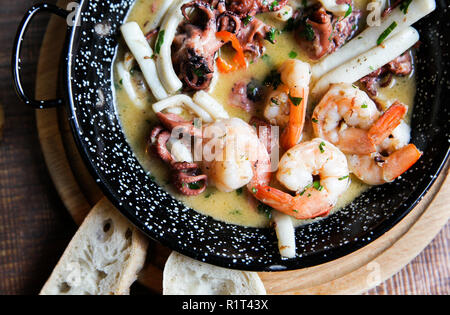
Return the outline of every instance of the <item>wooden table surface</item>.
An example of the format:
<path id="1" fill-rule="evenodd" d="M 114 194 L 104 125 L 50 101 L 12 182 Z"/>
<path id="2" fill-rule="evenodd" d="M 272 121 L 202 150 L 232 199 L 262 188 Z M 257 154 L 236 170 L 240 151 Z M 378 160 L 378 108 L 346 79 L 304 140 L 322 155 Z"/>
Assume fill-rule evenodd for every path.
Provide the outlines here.
<path id="1" fill-rule="evenodd" d="M 10 72 L 11 50 L 17 26 L 28 7 L 40 1 L 22 0 L 9 1 L 0 11 L 0 104 L 4 106 L 6 121 L 3 138 L 0 142 L 0 294 L 37 294 L 47 278 L 76 230 L 76 226 L 65 209 L 48 174 L 37 136 L 34 111 L 21 103 L 15 95 Z M 393 277 L 365 294 L 450 294 L 450 255 L 449 248 L 450 224 L 447 224 L 428 247 L 409 264 Z M 23 77 L 28 91 L 32 92 L 40 43 L 49 18 L 45 15 L 34 20 L 25 41 L 23 59 Z M 142 294 L 147 293 L 145 289 L 134 284 L 131 293 Z M 52 3 L 56 1 L 46 1 Z"/>

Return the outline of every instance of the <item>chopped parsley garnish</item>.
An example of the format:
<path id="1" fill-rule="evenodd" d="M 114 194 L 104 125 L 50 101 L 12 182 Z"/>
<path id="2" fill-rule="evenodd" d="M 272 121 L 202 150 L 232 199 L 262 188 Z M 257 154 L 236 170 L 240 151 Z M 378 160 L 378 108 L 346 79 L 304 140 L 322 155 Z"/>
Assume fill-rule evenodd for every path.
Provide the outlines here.
<path id="1" fill-rule="evenodd" d="M 308 41 L 312 41 L 316 38 L 315 37 L 314 31 L 311 24 L 307 23 L 305 23 L 305 27 L 303 31 L 303 34 Z"/>
<path id="2" fill-rule="evenodd" d="M 310 184 L 308 185 L 304 188 L 304 190 L 298 195 L 303 196 L 304 194 L 307 190 L 309 188 L 313 185 Z"/>
<path id="3" fill-rule="evenodd" d="M 192 69 L 193 73 L 198 77 L 200 78 L 204 76 L 203 70 L 199 68 L 196 68 Z"/>
<path id="4" fill-rule="evenodd" d="M 274 209 L 265 204 L 261 203 L 259 203 L 257 207 L 258 211 L 265 214 L 268 218 L 269 219 L 271 219 L 272 215 L 272 210 Z"/>
<path id="5" fill-rule="evenodd" d="M 334 30 L 333 30 L 330 35 L 328 39 L 328 40 L 330 43 L 333 39 L 334 34 Z"/>
<path id="6" fill-rule="evenodd" d="M 243 17 L 243 21 L 244 25 L 248 25 L 253 19 L 253 17 L 249 15 L 247 15 L 244 19 Z"/>
<path id="7" fill-rule="evenodd" d="M 325 152 L 324 146 L 326 145 L 325 142 L 321 142 L 319 146 L 320 152 L 323 153 Z"/>
<path id="8" fill-rule="evenodd" d="M 271 98 L 271 103 L 275 104 L 277 107 L 279 104 L 279 100 L 274 97 Z"/>
<path id="9" fill-rule="evenodd" d="M 271 62 L 271 57 L 267 54 L 265 54 L 261 56 L 261 59 L 268 64 L 272 63 Z"/>
<path id="10" fill-rule="evenodd" d="M 298 24 L 299 26 L 299 20 L 297 19 L 292 18 L 288 19 L 284 28 L 283 27 L 283 32 L 288 32 L 292 31 L 297 28 Z"/>
<path id="11" fill-rule="evenodd" d="M 390 25 L 379 37 L 377 41 L 377 45 L 383 44 L 382 43 L 389 35 L 397 26 L 397 23 L 395 21 L 390 24 Z"/>
<path id="12" fill-rule="evenodd" d="M 270 43 L 274 44 L 276 43 L 275 39 L 275 35 L 278 33 L 279 35 L 279 31 L 275 28 L 271 28 L 269 32 L 266 33 L 266 38 Z"/>
<path id="13" fill-rule="evenodd" d="M 302 102 L 303 98 L 299 97 L 294 97 L 289 94 L 289 99 L 295 107 L 296 106 L 297 106 Z"/>
<path id="14" fill-rule="evenodd" d="M 400 10 L 405 14 L 409 13 L 408 12 L 408 8 L 412 1 L 413 0 L 407 0 L 403 1 L 400 5 Z"/>
<path id="15" fill-rule="evenodd" d="M 162 46 L 164 42 L 165 30 L 160 30 L 160 33 L 159 31 L 157 40 L 156 44 L 155 49 L 156 54 L 159 54 L 160 52 L 161 46 Z"/>
<path id="16" fill-rule="evenodd" d="M 339 181 L 349 178 L 349 175 L 341 177 L 337 180 L 341 180 Z"/>
<path id="17" fill-rule="evenodd" d="M 318 120 L 316 118 L 312 118 L 312 122 L 314 123 L 318 123 Z"/>
<path id="18" fill-rule="evenodd" d="M 275 7 L 278 6 L 279 2 L 278 4 L 278 1 L 274 0 L 276 1 L 273 1 L 269 7 L 270 11 L 274 11 Z"/>
<path id="19" fill-rule="evenodd" d="M 332 25 L 332 31 L 328 39 L 328 41 L 332 42 L 331 41 L 333 40 L 336 24 L 337 22 L 338 24 L 339 20 L 336 20 Z"/>
<path id="20" fill-rule="evenodd" d="M 252 189 L 252 191 L 255 195 L 258 191 L 254 186 Z"/>
<path id="21" fill-rule="evenodd" d="M 313 185 L 314 189 L 319 190 L 317 191 L 321 191 L 323 190 L 323 186 L 321 184 L 320 186 L 320 181 L 314 181 Z"/>
<path id="22" fill-rule="evenodd" d="M 291 51 L 289 54 L 289 58 L 294 59 L 299 55 L 294 51 Z"/>
<path id="23" fill-rule="evenodd" d="M 234 210 L 229 212 L 231 215 L 241 215 L 241 210 L 237 209 Z"/>
<path id="24" fill-rule="evenodd" d="M 362 106 L 361 104 L 361 108 L 368 108 L 368 105 L 367 104 L 363 104 Z"/>
<path id="25" fill-rule="evenodd" d="M 192 183 L 188 183 L 189 190 L 190 189 L 197 190 L 201 188 L 200 184 L 198 182 L 194 182 Z"/>
<path id="26" fill-rule="evenodd" d="M 344 19 L 349 16 L 352 12 L 352 6 L 349 4 L 348 8 L 344 16 Z"/>

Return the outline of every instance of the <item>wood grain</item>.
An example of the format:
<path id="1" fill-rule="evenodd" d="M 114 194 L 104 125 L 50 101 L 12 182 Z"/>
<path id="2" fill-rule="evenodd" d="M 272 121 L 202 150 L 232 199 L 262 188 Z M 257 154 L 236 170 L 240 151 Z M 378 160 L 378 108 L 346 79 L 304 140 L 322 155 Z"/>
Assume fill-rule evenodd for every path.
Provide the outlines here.
<path id="1" fill-rule="evenodd" d="M 0 100 L 5 106 L 7 121 L 5 132 L 5 142 L 0 145 L 0 293 L 7 294 L 37 292 L 47 277 L 74 231 L 74 226 L 70 221 L 48 177 L 36 134 L 33 116 L 28 109 L 15 99 L 10 83 L 9 68 L 9 56 L 0 50 L 0 79 Z M 449 262 L 448 239 L 450 228 L 448 223 L 445 228 L 421 254 L 397 274 L 365 294 L 449 294 Z M 6 43 L 11 43 L 17 22 L 30 4 L 30 1 L 17 0 L 0 13 L 0 25 L 4 31 L 10 24 L 8 36 L 0 32 L 0 38 Z M 153 269 L 147 275 L 155 284 L 161 286 L 161 273 L 164 263 L 164 257 L 170 251 L 154 242 L 150 254 L 149 264 Z M 25 45 L 25 49 L 34 49 L 35 53 L 40 45 L 38 35 L 42 33 L 46 23 L 41 23 L 36 31 L 32 31 L 33 41 L 32 48 Z M 71 167 L 73 178 L 82 183 L 86 181 L 76 169 L 73 160 L 67 163 Z M 61 132 L 59 138 L 67 149 L 66 132 Z M 89 197 L 82 191 L 89 206 L 95 199 L 95 193 Z M 162 252 L 164 249 L 166 254 L 151 257 L 151 252 Z M 32 82 L 32 71 L 29 70 L 28 83 Z M 59 128 L 64 130 L 64 125 L 59 121 Z M 62 117 L 61 112 L 52 117 Z M 336 279 L 344 279 L 342 274 Z M 65 153 L 71 157 L 73 153 Z M 317 287 L 321 281 L 316 281 Z"/>
<path id="2" fill-rule="evenodd" d="M 49 176 L 38 139 L 34 111 L 22 103 L 15 94 L 11 74 L 11 51 L 18 23 L 30 5 L 41 1 L 16 0 L 3 3 L 0 13 L 0 102 L 3 106 L 6 122 L 3 139 L 0 143 L 0 294 L 37 294 L 76 230 L 76 226 L 66 210 Z M 23 44 L 23 79 L 25 88 L 33 94 L 37 60 L 41 43 L 48 21 L 48 15 L 44 15 L 33 20 Z"/>
<path id="3" fill-rule="evenodd" d="M 377 280 L 380 281 L 390 277 L 421 251 L 429 241 L 421 232 L 423 241 L 419 245 L 417 241 L 415 246 L 408 245 L 405 249 L 393 246 L 408 235 L 411 228 L 420 221 L 422 215 L 441 186 L 446 174 L 443 174 L 433 189 L 415 210 L 393 229 L 374 242 L 360 250 L 350 255 L 326 264 L 302 270 L 276 273 L 261 273 L 260 275 L 264 282 L 269 293 L 274 294 L 294 294 L 298 293 L 309 294 L 332 293 L 360 293 L 377 284 L 373 282 L 367 284 L 367 280 L 371 273 L 370 265 L 382 265 L 377 261 L 388 256 L 389 264 L 384 263 L 384 267 L 380 269 Z M 140 281 L 155 291 L 161 291 L 161 273 L 166 259 L 170 251 L 155 243 L 150 252 L 147 267 L 140 277 Z M 60 132 L 62 136 L 68 158 L 72 162 L 71 166 L 78 178 L 85 178 L 89 177 L 77 153 L 63 113 L 59 122 Z M 434 222 L 434 229 L 430 229 L 430 221 L 422 221 L 428 228 L 428 235 L 435 236 L 436 232 L 443 226 L 442 221 Z M 60 177 L 64 177 L 64 170 L 60 170 L 56 167 L 50 167 L 61 174 L 55 178 L 56 185 L 67 183 L 61 181 Z M 83 181 L 80 189 L 85 191 L 87 195 L 98 195 L 88 192 L 93 183 L 86 186 Z M 45 64 L 45 52 L 43 47 L 41 60 L 42 69 L 46 69 Z M 49 146 L 45 141 L 41 144 L 45 153 L 48 149 L 54 150 L 53 146 Z M 449 213 L 445 212 L 440 217 L 445 223 L 449 217 Z M 70 185 L 80 184 L 79 179 Z M 47 34 L 51 33 L 51 27 Z"/>

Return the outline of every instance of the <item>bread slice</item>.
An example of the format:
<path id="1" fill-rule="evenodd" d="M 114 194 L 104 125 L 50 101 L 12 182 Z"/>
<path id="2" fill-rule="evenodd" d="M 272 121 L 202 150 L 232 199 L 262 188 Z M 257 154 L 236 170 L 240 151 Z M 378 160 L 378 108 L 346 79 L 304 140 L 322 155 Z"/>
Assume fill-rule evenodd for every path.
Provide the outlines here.
<path id="1" fill-rule="evenodd" d="M 175 252 L 172 252 L 167 261 L 164 269 L 163 278 L 163 294 L 166 295 L 265 295 L 266 291 L 264 286 L 257 273 L 234 270 L 219 267 L 200 262 Z"/>
<path id="2" fill-rule="evenodd" d="M 143 266 L 146 256 L 148 240 L 104 198 L 90 212 L 71 241 L 47 282 L 41 290 L 41 295 L 124 295 L 129 294 L 130 285 L 137 279 L 137 274 Z"/>

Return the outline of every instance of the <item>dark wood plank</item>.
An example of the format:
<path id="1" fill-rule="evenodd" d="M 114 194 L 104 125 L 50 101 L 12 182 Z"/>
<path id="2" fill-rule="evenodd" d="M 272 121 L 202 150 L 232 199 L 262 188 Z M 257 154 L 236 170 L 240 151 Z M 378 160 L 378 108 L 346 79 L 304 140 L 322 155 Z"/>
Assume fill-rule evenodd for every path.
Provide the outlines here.
<path id="1" fill-rule="evenodd" d="M 450 243 L 450 224 L 447 224 L 426 249 L 409 264 L 393 277 L 384 282 L 383 284 L 366 293 L 370 295 L 390 295 L 394 294 L 421 295 L 448 295 L 450 292 L 450 253 L 449 249 Z"/>
<path id="2" fill-rule="evenodd" d="M 64 207 L 50 179 L 40 148 L 35 125 L 34 111 L 28 108 L 18 100 L 14 93 L 10 71 L 11 50 L 17 26 L 28 7 L 40 1 L 14 0 L 0 10 L 0 42 L 2 46 L 0 53 L 0 102 L 5 109 L 6 123 L 3 141 L 0 142 L 0 294 L 34 294 L 38 293 L 75 231 L 76 227 Z M 449 268 L 450 264 L 449 243 L 450 225 L 448 224 L 433 242 L 415 259 L 395 276 L 376 288 L 366 294 L 449 294 L 450 290 Z M 32 94 L 34 83 L 34 76 L 41 38 L 45 31 L 48 17 L 42 16 L 33 21 L 24 44 L 24 62 L 23 77 L 27 88 Z M 147 289 L 135 284 L 132 291 L 137 294 L 148 294 Z"/>
<path id="3" fill-rule="evenodd" d="M 76 229 L 58 196 L 48 175 L 41 151 L 36 131 L 34 111 L 20 102 L 14 93 L 10 71 L 10 63 L 12 46 L 17 27 L 26 9 L 37 1 L 17 0 L 9 3 L 0 10 L 0 42 L 2 46 L 0 50 L 0 103 L 4 106 L 6 121 L 3 140 L 0 144 L 0 294 L 37 294 Z M 24 47 L 24 61 L 23 76 L 26 87 L 33 93 L 35 66 L 39 50 L 41 37 L 45 30 L 48 18 L 44 16 L 36 19 L 30 28 Z"/>

